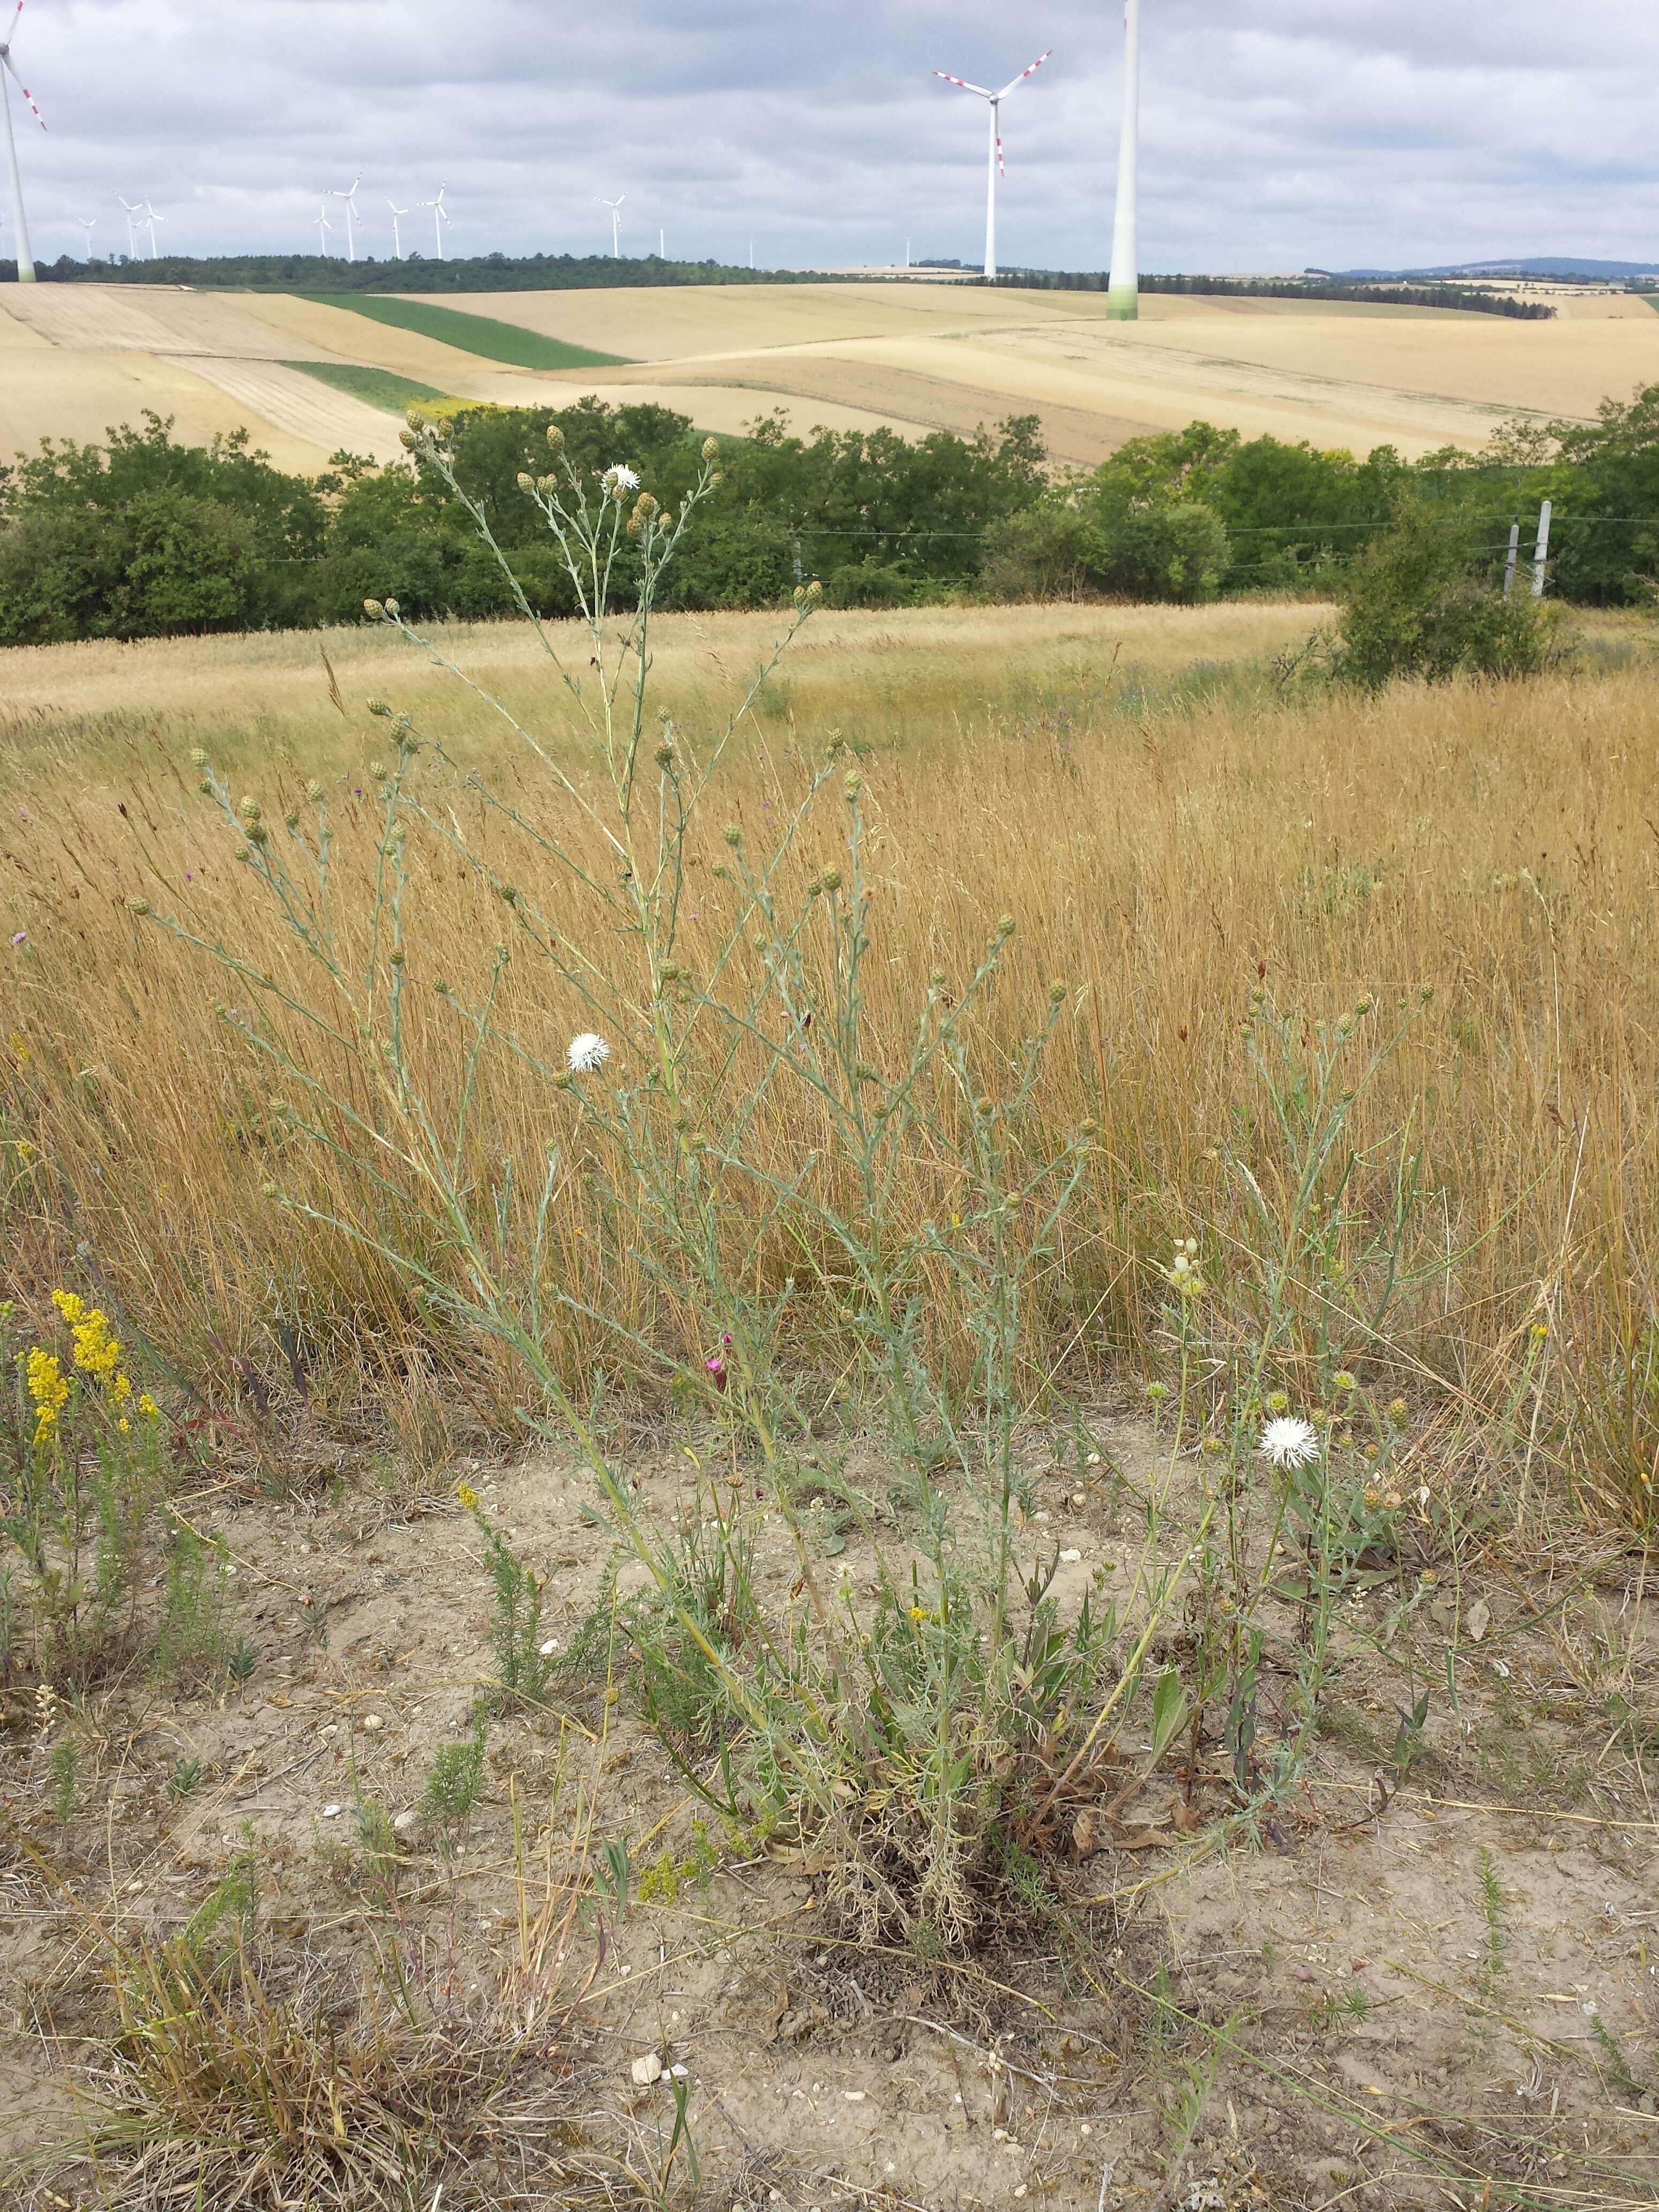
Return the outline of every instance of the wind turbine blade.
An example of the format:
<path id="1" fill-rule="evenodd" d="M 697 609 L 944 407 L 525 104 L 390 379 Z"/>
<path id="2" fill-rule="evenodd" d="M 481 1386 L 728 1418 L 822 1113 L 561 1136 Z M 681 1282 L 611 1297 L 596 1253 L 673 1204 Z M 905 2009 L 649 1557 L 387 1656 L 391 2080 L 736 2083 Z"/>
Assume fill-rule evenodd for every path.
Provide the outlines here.
<path id="1" fill-rule="evenodd" d="M 1051 56 L 1054 50 L 1049 49 L 1006 85 L 995 97 L 1005 97 L 1021 82 L 1034 74 Z"/>
<path id="2" fill-rule="evenodd" d="M 6 49 L 0 49 L 0 60 L 18 84 L 24 99 L 43 131 L 46 129 L 43 117 Z M 21 0 L 19 11 L 21 15 Z"/>
<path id="3" fill-rule="evenodd" d="M 981 97 L 988 99 L 994 97 L 990 91 L 949 73 L 934 70 L 932 73 L 937 77 Z"/>

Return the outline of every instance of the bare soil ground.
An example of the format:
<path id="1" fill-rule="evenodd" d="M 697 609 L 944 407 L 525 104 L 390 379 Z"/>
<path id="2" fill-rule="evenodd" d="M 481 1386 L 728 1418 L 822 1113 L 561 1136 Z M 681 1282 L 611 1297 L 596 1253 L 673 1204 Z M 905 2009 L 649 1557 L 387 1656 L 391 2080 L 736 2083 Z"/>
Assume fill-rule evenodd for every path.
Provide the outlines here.
<path id="1" fill-rule="evenodd" d="M 33 1699 L 12 1693 L 0 1742 L 0 2147 L 15 2158 L 8 2204 L 111 2202 L 65 2168 L 46 2183 L 26 2155 L 73 2118 L 72 2087 L 107 2015 L 96 1927 L 160 1942 L 204 1902 L 239 1853 L 255 1854 L 263 1943 L 297 1975 L 330 1960 L 415 1959 L 435 1990 L 486 1989 L 520 1939 L 518 1864 L 563 1863 L 589 1803 L 593 1842 L 627 1840 L 632 1897 L 625 1913 L 592 1905 L 568 1936 L 568 1974 L 586 1994 L 567 2033 L 582 2141 L 658 2165 L 674 2122 L 673 2077 L 637 2082 L 636 2060 L 682 2067 L 705 2204 L 916 2211 L 1031 2201 L 1069 2208 L 1624 2207 L 1659 2191 L 1659 1820 L 1653 1803 L 1659 1651 L 1643 1557 L 1492 1565 L 1460 1582 L 1407 1565 L 1353 1610 L 1322 1739 L 1304 1783 L 1248 1836 L 1224 1825 L 1232 1795 L 1217 1749 L 1205 1747 L 1055 1850 L 1038 1900 L 975 1959 L 932 1962 L 852 1940 L 811 1852 L 712 1848 L 694 1824 L 699 1808 L 639 1714 L 615 1620 L 644 1570 L 619 1563 L 580 1466 L 556 1457 L 448 1464 L 421 1483 L 388 1462 L 347 1474 L 295 1425 L 283 1451 L 225 1451 L 223 1474 L 179 1503 L 197 1528 L 222 1534 L 235 1562 L 236 1629 L 258 1656 L 243 1688 L 175 1704 L 143 1678 L 113 1683 L 86 1703 L 79 1802 L 66 1822 L 54 1816 Z M 475 1525 L 449 1495 L 458 1473 L 477 1486 L 494 1525 L 550 1578 L 544 1632 L 576 1656 L 545 1710 L 491 1719 L 485 1799 L 450 1865 L 417 1811 L 434 1747 L 461 1738 L 489 1673 L 489 1579 Z M 1027 1439 L 1036 1498 L 1028 1548 L 1053 1558 L 1068 1603 L 1126 1579 L 1161 1446 L 1136 1417 L 1103 1406 L 1089 1424 L 1102 1463 L 1079 1474 L 1073 1436 Z M 663 1526 L 684 1504 L 686 1440 L 657 1440 L 636 1455 L 641 1504 Z M 370 1879 L 356 1831 L 357 1791 L 396 1819 L 395 1865 Z M 1393 1757 L 1407 1682 L 1433 1692 L 1419 1753 L 1402 1780 Z M 823 1573 L 866 1584 L 872 1561 L 824 1523 Z M 793 1563 L 780 1530 L 762 1559 L 762 1584 L 782 1605 Z M 167 1784 L 191 1759 L 202 1778 L 180 1799 Z M 558 2202 L 529 2180 L 499 2203 Z"/>

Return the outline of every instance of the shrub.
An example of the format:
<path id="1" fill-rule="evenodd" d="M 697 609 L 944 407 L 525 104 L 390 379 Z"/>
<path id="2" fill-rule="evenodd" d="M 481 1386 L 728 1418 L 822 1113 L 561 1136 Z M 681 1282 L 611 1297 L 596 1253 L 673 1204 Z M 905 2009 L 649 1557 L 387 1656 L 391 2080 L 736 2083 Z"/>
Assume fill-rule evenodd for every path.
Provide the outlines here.
<path id="1" fill-rule="evenodd" d="M 1398 676 L 1442 683 L 1462 672 L 1506 678 L 1534 674 L 1548 665 L 1554 653 L 1553 616 L 1522 586 L 1507 599 L 1480 571 L 1474 522 L 1408 500 L 1397 506 L 1391 526 L 1358 556 L 1345 580 L 1337 672 L 1366 689 L 1376 689 Z"/>
<path id="2" fill-rule="evenodd" d="M 1096 522 L 1091 535 L 1090 559 L 1099 588 L 1109 594 L 1136 599 L 1194 603 L 1214 598 L 1226 573 L 1231 556 L 1225 529 L 1212 507 L 1194 500 L 1166 505 L 1137 506 Z"/>

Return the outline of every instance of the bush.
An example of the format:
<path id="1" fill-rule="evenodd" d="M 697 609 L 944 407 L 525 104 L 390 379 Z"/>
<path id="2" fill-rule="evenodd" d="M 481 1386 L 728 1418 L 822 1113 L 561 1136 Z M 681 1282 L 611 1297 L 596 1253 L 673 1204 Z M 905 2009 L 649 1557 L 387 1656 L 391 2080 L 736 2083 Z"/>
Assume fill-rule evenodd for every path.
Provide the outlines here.
<path id="1" fill-rule="evenodd" d="M 1092 567 L 1101 589 L 1113 596 L 1191 604 L 1215 597 L 1231 559 L 1226 532 L 1215 511 L 1199 501 L 1182 501 L 1169 505 L 1136 507 L 1097 525 L 1091 552 Z"/>
<path id="2" fill-rule="evenodd" d="M 1345 581 L 1337 673 L 1370 690 L 1401 676 L 1442 683 L 1462 672 L 1506 678 L 1537 673 L 1553 658 L 1553 617 L 1522 587 L 1507 599 L 1480 568 L 1473 520 L 1431 510 L 1414 499 L 1401 502 L 1388 529 L 1356 558 Z"/>
<path id="3" fill-rule="evenodd" d="M 998 601 L 1074 600 L 1087 597 L 1092 589 L 1086 525 L 1076 507 L 1057 501 L 1048 501 L 1008 517 L 989 535 L 980 580 L 986 597 Z"/>

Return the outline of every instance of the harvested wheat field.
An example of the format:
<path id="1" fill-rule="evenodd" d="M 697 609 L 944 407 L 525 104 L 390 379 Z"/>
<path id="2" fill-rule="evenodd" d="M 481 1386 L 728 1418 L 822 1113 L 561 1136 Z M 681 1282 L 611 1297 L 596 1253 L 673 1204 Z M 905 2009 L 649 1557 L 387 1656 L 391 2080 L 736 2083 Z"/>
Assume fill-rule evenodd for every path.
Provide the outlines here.
<path id="1" fill-rule="evenodd" d="M 48 647 L 0 655 L 0 1038 L 8 1386 L 0 1416 L 0 2201 L 24 2209 L 569 2206 L 917 2212 L 1042 2200 L 1068 2212 L 1626 2211 L 1659 2191 L 1655 1472 L 1659 1471 L 1659 1062 L 1655 657 L 1641 617 L 1582 622 L 1549 673 L 1522 682 L 1338 690 L 1304 647 L 1331 611 L 1304 603 L 820 614 L 806 592 L 793 614 L 436 628 Z"/>
<path id="2" fill-rule="evenodd" d="M 324 466 L 347 408 L 352 450 L 380 453 L 389 434 L 373 410 L 284 373 L 261 382 L 224 364 L 313 360 L 380 366 L 458 396 L 502 404 L 546 404 L 582 392 L 666 404 L 724 433 L 779 410 L 792 427 L 973 432 L 1012 413 L 1037 412 L 1056 461 L 1091 465 L 1130 436 L 1203 417 L 1244 432 L 1365 451 L 1385 442 L 1412 457 L 1448 443 L 1476 448 L 1510 418 L 1589 420 L 1604 394 L 1621 395 L 1659 375 L 1659 314 L 1631 296 L 1562 295 L 1556 320 L 1530 324 L 1453 311 L 1246 299 L 1147 295 L 1137 325 L 1109 324 L 1100 295 L 1008 291 L 889 282 L 468 295 L 467 313 L 625 359 L 630 367 L 550 370 L 502 367 L 449 337 L 390 327 L 343 305 L 273 295 L 211 295 L 119 287 L 46 287 L 0 309 L 0 452 L 23 448 L 44 434 L 95 438 L 107 423 L 113 374 L 171 402 L 185 436 L 208 436 L 229 409 L 287 465 Z"/>

